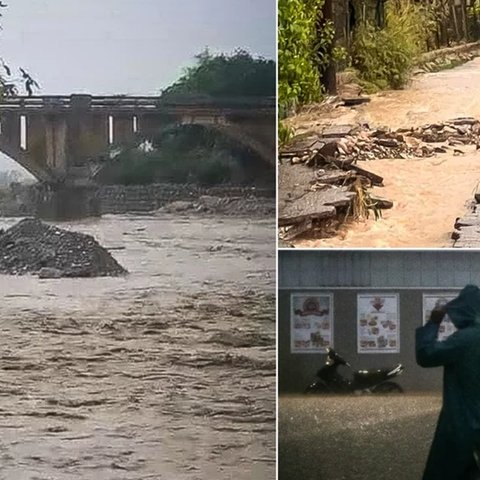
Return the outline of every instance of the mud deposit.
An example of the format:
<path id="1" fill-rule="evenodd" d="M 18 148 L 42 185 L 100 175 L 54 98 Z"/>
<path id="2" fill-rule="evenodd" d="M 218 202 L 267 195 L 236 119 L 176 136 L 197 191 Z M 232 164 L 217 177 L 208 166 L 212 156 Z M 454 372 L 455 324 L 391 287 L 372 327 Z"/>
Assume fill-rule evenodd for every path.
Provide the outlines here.
<path id="1" fill-rule="evenodd" d="M 92 235 L 131 273 L 128 277 L 113 278 L 41 280 L 27 276 L 20 277 L 0 276 L 2 349 L 0 383 L 0 478 L 9 480 L 126 479 L 254 479 L 275 478 L 275 306 L 274 295 L 275 281 L 274 220 L 183 217 L 166 216 L 113 217 L 61 226 Z M 0 222 L 3 229 L 17 220 Z"/>
<path id="2" fill-rule="evenodd" d="M 441 403 L 440 395 L 431 394 L 419 395 L 324 397 L 298 397 L 285 396 L 280 398 L 279 407 L 279 480 L 381 480 L 402 479 L 415 480 L 421 478 L 430 446 Z"/>

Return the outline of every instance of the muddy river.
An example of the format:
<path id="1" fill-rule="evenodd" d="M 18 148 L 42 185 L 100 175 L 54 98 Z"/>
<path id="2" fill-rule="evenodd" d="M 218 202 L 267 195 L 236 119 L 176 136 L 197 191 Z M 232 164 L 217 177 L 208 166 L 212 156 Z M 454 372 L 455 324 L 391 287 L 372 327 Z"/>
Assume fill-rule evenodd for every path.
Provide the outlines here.
<path id="1" fill-rule="evenodd" d="M 162 216 L 108 216 L 101 219 L 59 225 L 94 235 L 131 274 L 124 278 L 39 280 L 33 277 L 0 277 L 2 347 L 0 369 L 0 478 L 8 480 L 84 479 L 88 480 L 193 479 L 256 479 L 275 477 L 275 220 Z M 15 220 L 0 219 L 0 228 L 14 224 Z"/>

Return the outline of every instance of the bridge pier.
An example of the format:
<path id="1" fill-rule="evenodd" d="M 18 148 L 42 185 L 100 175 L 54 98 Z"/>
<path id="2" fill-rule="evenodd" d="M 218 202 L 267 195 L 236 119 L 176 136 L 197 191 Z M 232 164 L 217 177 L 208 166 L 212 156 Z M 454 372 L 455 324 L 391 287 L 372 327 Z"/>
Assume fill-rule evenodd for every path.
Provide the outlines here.
<path id="1" fill-rule="evenodd" d="M 43 185 L 39 191 L 36 203 L 36 215 L 40 218 L 47 220 L 73 220 L 87 217 L 100 215 L 100 204 L 95 194 L 96 190 L 96 186 L 47 186 Z"/>

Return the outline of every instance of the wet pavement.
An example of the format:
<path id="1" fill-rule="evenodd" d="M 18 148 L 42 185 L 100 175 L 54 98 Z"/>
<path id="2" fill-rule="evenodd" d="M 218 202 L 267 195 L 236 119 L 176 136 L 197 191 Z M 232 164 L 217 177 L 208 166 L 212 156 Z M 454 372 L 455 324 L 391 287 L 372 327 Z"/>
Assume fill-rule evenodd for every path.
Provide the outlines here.
<path id="1" fill-rule="evenodd" d="M 395 479 L 420 480 L 422 475 L 441 404 L 440 394 L 371 396 L 281 396 L 279 403 L 279 480 L 390 480 Z"/>
<path id="2" fill-rule="evenodd" d="M 2 349 L 0 363 L 0 478 L 7 480 L 55 480 L 226 479 L 256 479 L 275 478 L 275 277 L 274 220 L 164 215 L 160 216 L 110 216 L 97 220 L 60 225 L 93 235 L 131 274 L 124 278 L 38 280 L 34 277 L 0 276 Z M 0 227 L 11 225 L 13 220 L 3 220 Z"/>

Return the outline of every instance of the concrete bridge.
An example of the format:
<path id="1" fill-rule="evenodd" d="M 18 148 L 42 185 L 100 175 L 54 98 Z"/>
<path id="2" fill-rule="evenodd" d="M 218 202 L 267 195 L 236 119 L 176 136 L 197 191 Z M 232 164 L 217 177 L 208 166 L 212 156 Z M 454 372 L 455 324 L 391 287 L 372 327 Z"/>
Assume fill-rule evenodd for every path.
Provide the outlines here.
<path id="1" fill-rule="evenodd" d="M 52 185 L 60 184 L 73 186 L 90 184 L 99 167 L 99 159 L 107 157 L 112 146 L 131 144 L 135 139 L 146 138 L 163 128 L 174 125 L 199 125 L 219 131 L 244 145 L 257 154 L 260 160 L 274 167 L 276 159 L 276 102 L 274 98 L 237 98 L 215 99 L 208 97 L 183 97 L 173 100 L 164 100 L 159 97 L 95 96 L 77 94 L 68 96 L 41 96 L 5 98 L 0 101 L 0 150 L 20 164 L 40 181 Z"/>

